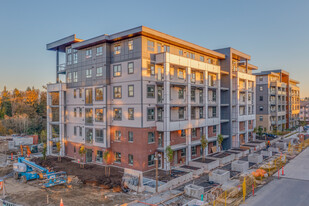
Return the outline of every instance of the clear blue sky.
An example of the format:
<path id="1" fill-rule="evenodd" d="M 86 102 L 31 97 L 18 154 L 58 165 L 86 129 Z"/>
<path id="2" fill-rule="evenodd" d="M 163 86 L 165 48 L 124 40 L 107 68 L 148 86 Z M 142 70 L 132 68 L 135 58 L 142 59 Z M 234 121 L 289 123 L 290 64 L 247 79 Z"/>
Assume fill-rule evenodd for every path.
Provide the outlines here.
<path id="1" fill-rule="evenodd" d="M 49 82 L 55 82 L 55 52 L 46 51 L 46 44 L 56 40 L 75 33 L 78 38 L 86 39 L 106 33 L 110 34 L 141 25 L 147 26 L 160 31 L 200 45 L 210 49 L 215 49 L 225 47 L 233 47 L 252 56 L 251 63 L 257 65 L 261 70 L 274 69 L 285 69 L 296 79 L 301 82 L 301 97 L 309 96 L 309 54 L 308 50 L 309 42 L 309 1 L 305 0 L 292 1 L 288 0 L 227 0 L 175 1 L 161 0 L 151 1 L 98 1 L 58 0 L 48 1 L 36 0 L 19 1 L 11 0 L 7 1 L 1 0 L 0 8 L 0 89 L 5 85 L 10 89 L 17 88 L 24 89 L 28 86 L 34 86 L 38 88 Z"/>

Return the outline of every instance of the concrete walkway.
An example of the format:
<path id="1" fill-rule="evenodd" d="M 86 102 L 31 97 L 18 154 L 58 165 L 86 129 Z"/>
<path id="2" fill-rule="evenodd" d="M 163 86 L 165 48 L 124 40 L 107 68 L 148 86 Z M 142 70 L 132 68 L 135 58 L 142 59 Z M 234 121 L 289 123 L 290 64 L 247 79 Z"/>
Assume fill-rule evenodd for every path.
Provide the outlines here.
<path id="1" fill-rule="evenodd" d="M 244 205 L 261 206 L 304 206 L 309 205 L 309 168 L 309 147 L 296 157 L 296 158 L 292 160 L 286 165 L 285 170 L 285 176 L 281 176 L 279 180 L 277 179 L 274 180 L 260 189 L 254 196 L 249 198 Z"/>

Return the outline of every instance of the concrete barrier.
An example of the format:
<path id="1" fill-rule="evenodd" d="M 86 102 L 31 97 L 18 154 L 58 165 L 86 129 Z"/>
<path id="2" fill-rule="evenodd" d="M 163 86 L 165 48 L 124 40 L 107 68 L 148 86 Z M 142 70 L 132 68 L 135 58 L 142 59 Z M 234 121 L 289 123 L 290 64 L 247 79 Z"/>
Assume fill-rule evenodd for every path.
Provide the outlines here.
<path id="1" fill-rule="evenodd" d="M 212 181 L 216 183 L 223 184 L 229 180 L 230 178 L 230 171 L 219 169 L 217 169 L 213 171 L 209 174 L 209 181 Z"/>
<path id="2" fill-rule="evenodd" d="M 272 155 L 272 151 L 266 150 L 262 150 L 261 153 L 263 156 L 271 157 Z"/>
<path id="3" fill-rule="evenodd" d="M 243 156 L 243 152 L 240 151 L 230 150 L 225 151 L 231 154 L 234 154 L 235 155 L 235 159 L 239 159 Z"/>
<path id="4" fill-rule="evenodd" d="M 225 152 L 220 152 L 216 154 L 211 155 L 213 156 L 208 156 L 208 158 L 212 159 L 219 160 L 219 164 L 222 165 L 226 164 L 233 161 L 234 159 L 235 161 L 235 154 L 230 154 L 224 157 L 219 157 L 217 156 L 221 154 Z"/>
<path id="5" fill-rule="evenodd" d="M 287 142 L 283 142 L 279 141 L 280 142 L 276 142 L 276 147 L 280 148 L 281 149 L 286 149 L 287 147 Z"/>
<path id="6" fill-rule="evenodd" d="M 248 161 L 254 163 L 258 164 L 262 162 L 263 160 L 263 155 L 261 154 L 252 153 L 254 154 L 249 154 L 248 157 Z"/>
<path id="7" fill-rule="evenodd" d="M 189 162 L 189 166 L 197 167 L 200 168 L 204 168 L 204 169 L 209 171 L 219 166 L 219 160 L 214 159 L 210 159 L 214 161 L 208 163 L 204 163 L 195 161 L 191 161 Z M 209 158 L 204 158 L 207 159 Z"/>
<path id="8" fill-rule="evenodd" d="M 249 163 L 248 161 L 237 160 L 233 162 L 232 163 L 231 165 L 232 171 L 244 172 L 248 170 L 249 168 Z"/>
<path id="9" fill-rule="evenodd" d="M 269 146 L 268 151 L 275 152 L 279 153 L 277 152 L 279 152 L 279 148 L 275 147 L 270 147 Z"/>
<path id="10" fill-rule="evenodd" d="M 187 185 L 184 188 L 184 190 L 185 194 L 191 197 L 200 199 L 202 194 L 204 194 L 204 187 L 199 186 L 191 184 Z"/>

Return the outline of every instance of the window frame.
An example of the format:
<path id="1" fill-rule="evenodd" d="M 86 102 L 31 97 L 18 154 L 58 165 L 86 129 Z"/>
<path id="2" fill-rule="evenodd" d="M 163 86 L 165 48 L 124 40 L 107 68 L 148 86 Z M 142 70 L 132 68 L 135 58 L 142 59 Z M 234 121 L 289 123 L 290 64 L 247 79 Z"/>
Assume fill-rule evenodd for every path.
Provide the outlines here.
<path id="1" fill-rule="evenodd" d="M 113 108 L 113 121 L 122 121 L 122 108 L 118 108 L 120 107 L 116 108 Z M 116 112 L 115 114 L 116 111 L 117 109 L 119 114 L 120 112 L 119 116 L 120 115 L 118 120 L 118 118 L 114 118 L 116 117 Z"/>
<path id="2" fill-rule="evenodd" d="M 134 85 L 128 85 L 128 97 L 134 97 L 134 89 Z M 133 90 L 132 89 L 133 94 L 131 96 L 130 93 L 130 88 L 132 88 Z"/>
<path id="3" fill-rule="evenodd" d="M 95 88 L 95 101 L 103 101 L 103 97 L 104 98 L 103 95 L 103 87 L 99 87 Z M 98 98 L 97 91 L 97 90 L 101 90 L 102 94 L 101 92 L 102 96 L 101 98 Z"/>
<path id="4" fill-rule="evenodd" d="M 128 120 L 134 120 L 134 108 L 128 108 Z M 129 112 L 132 111 L 132 113 Z M 130 116 L 131 115 L 133 116 Z"/>
<path id="5" fill-rule="evenodd" d="M 147 121 L 155 121 L 155 108 L 154 107 L 151 107 L 147 108 Z M 153 118 L 150 119 L 149 116 L 150 118 L 149 111 L 152 110 L 153 110 L 153 116 L 152 114 Z"/>
<path id="6" fill-rule="evenodd" d="M 122 86 L 114 86 L 113 89 L 113 99 L 122 99 Z M 119 89 L 120 87 L 120 96 L 118 97 L 114 94 L 116 94 L 115 91 Z M 118 90 L 117 94 L 119 92 Z"/>
<path id="7" fill-rule="evenodd" d="M 127 67 L 128 65 L 128 74 L 134 74 L 134 62 L 128 62 Z M 130 65 L 132 65 L 132 69 L 131 67 L 132 71 L 130 73 Z"/>

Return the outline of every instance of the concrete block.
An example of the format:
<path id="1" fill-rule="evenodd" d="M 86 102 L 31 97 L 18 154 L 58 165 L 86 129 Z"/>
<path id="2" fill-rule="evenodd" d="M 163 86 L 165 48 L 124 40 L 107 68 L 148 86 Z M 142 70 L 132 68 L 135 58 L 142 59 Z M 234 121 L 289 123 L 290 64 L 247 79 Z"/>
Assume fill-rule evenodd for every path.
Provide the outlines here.
<path id="1" fill-rule="evenodd" d="M 248 157 L 248 161 L 253 163 L 257 163 L 257 164 L 262 162 L 263 160 L 263 156 L 264 155 L 260 154 L 252 153 L 254 154 L 249 154 Z"/>
<path id="2" fill-rule="evenodd" d="M 287 142 L 276 142 L 276 147 L 277 147 L 281 149 L 286 149 L 287 147 Z"/>
<path id="3" fill-rule="evenodd" d="M 204 203 L 203 201 L 194 199 L 195 200 L 192 200 L 188 202 L 187 203 L 182 205 L 183 206 L 200 206 L 205 205 L 205 201 Z"/>
<path id="4" fill-rule="evenodd" d="M 204 187 L 199 186 L 191 184 L 187 185 L 186 185 L 184 189 L 186 195 L 190 196 L 191 197 L 200 199 L 202 194 L 204 194 Z"/>
<path id="5" fill-rule="evenodd" d="M 277 152 L 278 153 L 279 152 L 279 148 L 275 147 L 270 147 L 269 146 L 268 151 Z"/>
<path id="6" fill-rule="evenodd" d="M 223 169 L 219 169 L 212 171 L 209 175 L 209 181 L 212 181 L 216 183 L 223 184 L 229 180 L 230 178 L 230 171 L 222 170 Z"/>
<path id="7" fill-rule="evenodd" d="M 272 155 L 272 151 L 266 150 L 262 150 L 261 153 L 263 156 L 271 157 Z"/>
<path id="8" fill-rule="evenodd" d="M 248 161 L 237 160 L 233 162 L 232 163 L 231 165 L 232 171 L 244 172 L 248 170 L 249 168 L 249 163 Z"/>

